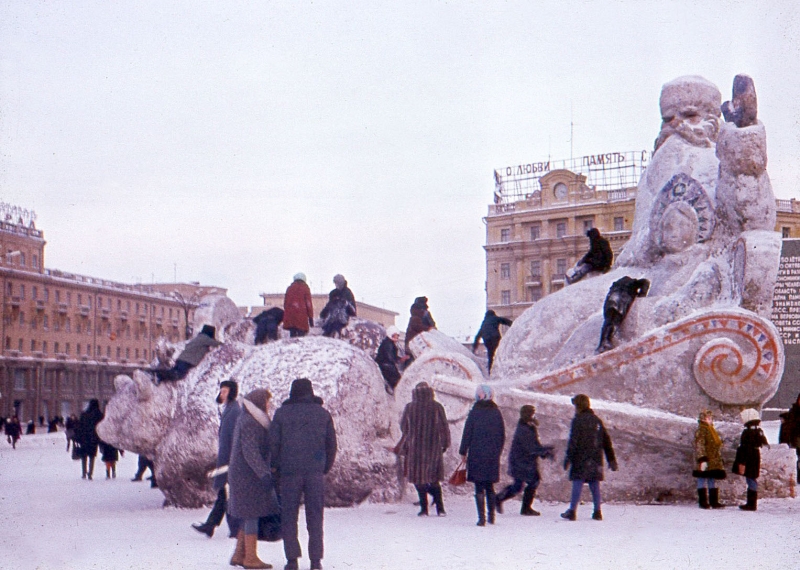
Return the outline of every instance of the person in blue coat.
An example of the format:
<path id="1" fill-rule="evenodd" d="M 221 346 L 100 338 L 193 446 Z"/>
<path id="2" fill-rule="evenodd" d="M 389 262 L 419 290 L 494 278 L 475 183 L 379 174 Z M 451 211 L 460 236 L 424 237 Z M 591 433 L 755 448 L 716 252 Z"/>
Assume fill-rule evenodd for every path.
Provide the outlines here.
<path id="1" fill-rule="evenodd" d="M 515 496 L 525 484 L 520 514 L 527 516 L 538 516 L 542 514 L 531 507 L 540 481 L 538 462 L 539 457 L 552 459 L 554 455 L 552 446 L 542 446 L 539 440 L 537 427 L 539 423 L 535 417 L 535 407 L 531 405 L 523 405 L 520 410 L 520 419 L 514 434 L 509 455 L 508 473 L 514 480 L 513 484 L 507 486 L 497 496 L 496 511 L 503 514 L 503 501 Z"/>
<path id="2" fill-rule="evenodd" d="M 478 526 L 486 526 L 488 508 L 488 523 L 495 524 L 496 497 L 493 485 L 499 480 L 499 465 L 505 439 L 505 428 L 502 414 L 493 399 L 493 389 L 488 385 L 482 384 L 477 387 L 475 396 L 476 402 L 468 415 L 462 436 L 459 453 L 466 462 L 467 470 L 467 480 L 474 483 L 476 505 L 478 513 Z"/>

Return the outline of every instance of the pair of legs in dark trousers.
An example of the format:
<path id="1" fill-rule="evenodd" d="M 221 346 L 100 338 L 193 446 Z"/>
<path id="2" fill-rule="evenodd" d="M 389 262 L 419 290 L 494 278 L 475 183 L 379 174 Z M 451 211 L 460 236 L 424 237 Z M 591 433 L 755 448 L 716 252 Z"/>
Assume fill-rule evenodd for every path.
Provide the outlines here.
<path id="1" fill-rule="evenodd" d="M 519 493 L 525 484 L 525 489 L 523 493 L 521 510 L 519 514 L 529 516 L 540 516 L 539 512 L 532 509 L 532 505 L 538 485 L 538 481 L 534 483 L 529 482 L 526 484 L 523 480 L 515 478 L 513 484 L 507 486 L 497 495 L 496 502 L 496 511 L 502 514 L 503 510 L 502 503 Z"/>
<path id="2" fill-rule="evenodd" d="M 489 524 L 495 524 L 496 497 L 492 482 L 486 481 L 474 482 L 475 490 L 475 497 L 478 516 L 477 526 L 485 526 L 487 519 L 487 510 L 488 512 L 488 520 Z"/>
<path id="3" fill-rule="evenodd" d="M 89 456 L 83 455 L 81 456 L 82 474 L 82 478 L 92 480 L 93 473 L 96 456 Z M 88 461 L 88 470 L 87 467 L 87 459 Z"/>
<path id="4" fill-rule="evenodd" d="M 484 343 L 487 353 L 488 363 L 488 370 L 491 371 L 493 364 L 494 356 L 500 342 L 500 337 L 495 338 L 489 337 L 491 338 L 484 338 Z"/>
<path id="5" fill-rule="evenodd" d="M 442 516 L 446 515 L 443 503 L 443 499 L 441 486 L 439 482 L 436 482 L 423 485 L 415 484 L 420 503 L 420 511 L 417 516 L 428 516 L 428 509 L 427 496 L 429 493 L 432 497 L 437 510 L 437 515 Z"/>
<path id="6" fill-rule="evenodd" d="M 323 557 L 323 524 L 324 502 L 324 474 L 314 474 L 280 475 L 282 528 L 285 556 L 290 563 L 301 557 L 301 549 L 298 539 L 298 519 L 301 496 L 304 500 L 306 524 L 309 536 L 308 552 L 313 568 L 321 567 L 319 563 Z"/>
<path id="7" fill-rule="evenodd" d="M 192 525 L 197 531 L 207 534 L 210 538 L 213 534 L 214 528 L 219 527 L 226 514 L 227 506 L 227 495 L 224 485 L 218 492 L 217 498 L 205 522 L 201 525 Z M 227 518 L 227 522 L 229 529 L 229 537 L 234 538 L 237 534 L 241 523 L 239 519 L 232 517 L 228 513 Z"/>

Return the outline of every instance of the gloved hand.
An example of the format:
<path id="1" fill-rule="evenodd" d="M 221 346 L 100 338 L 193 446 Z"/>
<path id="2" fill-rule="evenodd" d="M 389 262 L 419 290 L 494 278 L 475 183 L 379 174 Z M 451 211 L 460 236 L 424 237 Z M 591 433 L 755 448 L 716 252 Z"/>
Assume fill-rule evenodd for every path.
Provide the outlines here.
<path id="1" fill-rule="evenodd" d="M 611 470 L 612 471 L 616 472 L 618 469 L 618 464 L 616 460 L 609 463 L 609 467 Z"/>

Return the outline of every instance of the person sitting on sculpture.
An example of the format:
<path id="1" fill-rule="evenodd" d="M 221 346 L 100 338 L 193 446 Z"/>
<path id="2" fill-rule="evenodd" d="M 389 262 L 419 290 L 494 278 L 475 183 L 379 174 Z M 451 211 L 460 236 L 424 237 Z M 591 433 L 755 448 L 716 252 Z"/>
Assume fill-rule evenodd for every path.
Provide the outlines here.
<path id="1" fill-rule="evenodd" d="M 197 366 L 211 349 L 222 344 L 215 339 L 216 328 L 210 325 L 204 325 L 200 333 L 187 343 L 185 347 L 178 357 L 173 367 L 169 369 L 158 369 L 154 370 L 157 384 L 163 381 L 175 381 L 183 379 L 193 367 Z"/>
<path id="2" fill-rule="evenodd" d="M 613 252 L 607 239 L 602 237 L 598 229 L 594 228 L 590 228 L 586 234 L 590 241 L 589 251 L 581 259 L 565 276 L 565 280 L 568 285 L 579 281 L 588 274 L 592 272 L 607 273 L 611 267 L 613 262 Z"/>
<path id="3" fill-rule="evenodd" d="M 274 307 L 262 312 L 252 319 L 256 326 L 254 344 L 259 345 L 264 344 L 270 340 L 279 340 L 279 326 L 284 317 L 284 310 L 278 307 Z"/>
<path id="4" fill-rule="evenodd" d="M 335 288 L 329 292 L 329 303 L 337 296 L 342 296 L 353 306 L 353 316 L 357 315 L 357 304 L 353 292 L 349 287 L 347 281 L 343 275 L 338 274 L 333 277 Z"/>
<path id="5" fill-rule="evenodd" d="M 351 304 L 343 290 L 337 288 L 330 292 L 329 301 L 319 314 L 322 321 L 323 336 L 329 337 L 342 336 L 341 331 L 348 325 L 350 317 L 356 315 L 356 308 Z"/>
<path id="6" fill-rule="evenodd" d="M 636 279 L 626 276 L 614 282 L 610 288 L 605 300 L 603 310 L 604 321 L 601 332 L 600 341 L 596 353 L 602 353 L 613 348 L 612 337 L 624 320 L 636 297 L 646 297 L 651 283 L 646 279 Z"/>

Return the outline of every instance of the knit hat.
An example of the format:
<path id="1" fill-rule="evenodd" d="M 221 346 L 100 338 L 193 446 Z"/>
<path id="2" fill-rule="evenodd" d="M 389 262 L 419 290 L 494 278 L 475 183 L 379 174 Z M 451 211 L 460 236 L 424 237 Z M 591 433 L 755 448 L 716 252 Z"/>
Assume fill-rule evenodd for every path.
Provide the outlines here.
<path id="1" fill-rule="evenodd" d="M 386 336 L 390 338 L 396 334 L 399 335 L 400 331 L 396 326 L 392 325 L 386 329 Z"/>
<path id="2" fill-rule="evenodd" d="M 267 389 L 263 388 L 258 388 L 253 390 L 245 396 L 245 399 L 251 402 L 255 405 L 261 410 L 263 410 L 266 408 L 266 404 L 271 398 L 271 393 Z"/>
<path id="3" fill-rule="evenodd" d="M 301 399 L 305 397 L 314 395 L 313 387 L 309 379 L 303 378 L 293 380 L 290 390 L 290 399 L 294 400 L 297 399 Z"/>
<path id="4" fill-rule="evenodd" d="M 299 280 L 304 282 L 308 282 L 306 276 L 303 272 L 299 272 L 293 276 L 293 280 L 295 281 Z"/>
<path id="5" fill-rule="evenodd" d="M 752 421 L 760 420 L 760 416 L 758 411 L 749 407 L 748 409 L 743 410 L 740 414 L 743 424 L 746 424 Z"/>
<path id="6" fill-rule="evenodd" d="M 333 281 L 336 287 L 336 288 L 341 289 L 346 285 L 346 280 L 344 276 L 340 274 L 338 274 L 333 277 Z"/>
<path id="7" fill-rule="evenodd" d="M 485 384 L 481 384 L 476 388 L 475 397 L 476 401 L 492 400 L 493 396 L 493 390 L 490 385 Z"/>

